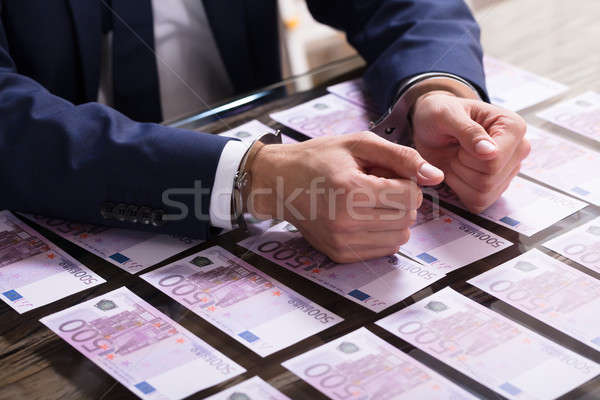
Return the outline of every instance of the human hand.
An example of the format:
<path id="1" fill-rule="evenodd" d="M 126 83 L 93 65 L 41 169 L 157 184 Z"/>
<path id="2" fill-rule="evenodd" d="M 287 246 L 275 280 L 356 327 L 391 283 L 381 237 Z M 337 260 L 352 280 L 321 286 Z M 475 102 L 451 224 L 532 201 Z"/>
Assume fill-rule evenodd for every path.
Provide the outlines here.
<path id="1" fill-rule="evenodd" d="M 414 149 L 394 144 L 370 132 L 315 139 L 295 144 L 264 146 L 257 154 L 250 168 L 252 179 L 251 189 L 245 196 L 248 209 L 254 216 L 261 219 L 272 218 L 284 219 L 295 225 L 309 242 L 336 262 L 343 263 L 354 262 L 394 254 L 409 238 L 409 227 L 416 221 L 416 211 L 422 203 L 422 193 L 418 185 L 437 185 L 443 181 L 443 173 L 425 161 Z"/>
<path id="2" fill-rule="evenodd" d="M 416 148 L 425 159 L 444 171 L 446 182 L 454 191 L 469 210 L 474 213 L 479 213 L 494 203 L 507 188 L 520 169 L 521 161 L 529 154 L 530 144 L 524 136 L 526 131 L 526 123 L 519 115 L 511 111 L 481 101 L 459 98 L 448 92 L 442 91 L 432 91 L 421 96 L 415 103 L 412 116 L 413 130 L 413 140 Z"/>

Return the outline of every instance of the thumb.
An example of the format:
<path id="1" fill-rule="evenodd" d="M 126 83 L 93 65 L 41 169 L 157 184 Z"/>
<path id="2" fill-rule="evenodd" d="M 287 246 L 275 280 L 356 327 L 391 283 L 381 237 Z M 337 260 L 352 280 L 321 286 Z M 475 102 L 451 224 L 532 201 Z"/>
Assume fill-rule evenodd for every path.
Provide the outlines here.
<path id="1" fill-rule="evenodd" d="M 362 162 L 369 169 L 376 167 L 379 170 L 383 169 L 393 172 L 397 177 L 415 180 L 418 184 L 427 186 L 440 184 L 444 179 L 444 175 L 443 171 L 428 163 L 415 149 L 393 143 L 374 134 L 362 135 L 351 149 L 354 156 L 359 158 Z"/>
<path id="2" fill-rule="evenodd" d="M 476 157 L 484 160 L 493 159 L 497 153 L 497 145 L 495 141 L 481 125 L 475 121 L 466 113 L 461 113 L 458 115 L 453 115 L 449 122 L 450 134 L 456 138 L 464 150 Z"/>

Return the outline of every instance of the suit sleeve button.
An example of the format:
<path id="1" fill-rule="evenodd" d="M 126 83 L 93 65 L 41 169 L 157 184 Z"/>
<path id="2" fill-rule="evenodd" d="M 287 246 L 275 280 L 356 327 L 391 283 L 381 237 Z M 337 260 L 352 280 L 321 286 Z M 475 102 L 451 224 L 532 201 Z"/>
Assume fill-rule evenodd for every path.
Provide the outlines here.
<path id="1" fill-rule="evenodd" d="M 164 214 L 165 214 L 164 210 L 158 209 L 157 209 L 152 212 L 152 225 L 156 227 L 158 227 L 163 226 L 165 222 L 164 219 Z"/>
<path id="2" fill-rule="evenodd" d="M 120 222 L 124 222 L 126 221 L 126 217 L 127 205 L 123 203 L 119 203 L 113 210 L 114 218 L 115 218 Z"/>
<path id="3" fill-rule="evenodd" d="M 113 218 L 114 217 L 113 210 L 115 206 L 113 203 L 109 202 L 103 202 L 101 206 L 100 215 L 101 213 L 102 218 L 108 220 Z"/>
<path id="4" fill-rule="evenodd" d="M 139 223 L 146 225 L 150 224 L 152 221 L 152 210 L 148 207 L 140 207 L 137 213 L 137 218 Z"/>
<path id="5" fill-rule="evenodd" d="M 137 215 L 139 207 L 134 205 L 129 205 L 126 210 L 125 212 L 126 220 L 131 223 L 135 223 L 134 224 L 138 222 L 138 215 Z"/>

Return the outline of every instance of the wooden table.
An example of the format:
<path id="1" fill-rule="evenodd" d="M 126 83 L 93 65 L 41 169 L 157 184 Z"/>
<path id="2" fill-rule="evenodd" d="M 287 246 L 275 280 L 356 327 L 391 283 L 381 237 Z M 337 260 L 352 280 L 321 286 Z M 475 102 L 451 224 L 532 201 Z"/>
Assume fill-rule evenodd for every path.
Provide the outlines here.
<path id="1" fill-rule="evenodd" d="M 321 399 L 322 395 L 279 365 L 284 361 L 363 326 L 452 380 L 487 398 L 501 398 L 495 393 L 379 328 L 373 322 L 423 298 L 448 285 L 469 297 L 575 351 L 600 363 L 600 355 L 582 344 L 493 298 L 464 282 L 469 279 L 538 245 L 550 237 L 600 215 L 598 208 L 590 206 L 544 231 L 527 238 L 480 218 L 450 207 L 459 214 L 517 244 L 506 250 L 450 274 L 442 280 L 380 313 L 376 314 L 309 281 L 284 270 L 236 245 L 244 233 L 234 232 L 221 236 L 214 242 L 203 244 L 178 256 L 183 257 L 216 243 L 231 251 L 302 294 L 344 318 L 343 323 L 266 358 L 259 357 L 214 327 L 170 299 L 139 278 L 123 272 L 99 258 L 40 228 L 41 232 L 69 253 L 106 279 L 107 283 L 20 316 L 2 302 L 0 310 L 0 399 L 110 399 L 135 398 L 129 391 L 38 322 L 40 318 L 122 286 L 127 287 L 248 370 L 243 376 L 196 394 L 192 398 L 202 398 L 257 374 L 293 399 Z M 575 2 L 560 0 L 472 0 L 472 5 L 482 26 L 484 47 L 489 54 L 570 86 L 569 96 L 588 90 L 600 90 L 600 25 L 596 21 L 600 13 L 600 2 L 596 0 L 579 0 Z M 210 122 L 211 117 L 188 119 L 185 127 L 216 132 L 254 118 L 278 128 L 300 140 L 302 136 L 270 120 L 267 115 L 270 111 L 287 108 L 324 93 L 323 87 L 304 93 L 294 93 L 292 80 L 259 92 L 262 97 L 248 103 L 241 114 L 239 108 L 225 113 L 222 121 Z M 596 378 L 566 396 L 570 398 L 600 399 L 600 378 Z M 360 60 L 353 59 L 326 68 L 328 74 L 335 71 L 341 80 L 359 73 Z M 547 103 L 530 109 L 523 114 L 529 123 L 575 138 L 564 130 L 543 122 L 533 115 Z M 583 144 L 594 146 L 590 141 L 575 139 Z M 559 258 L 575 268 L 582 269 L 570 261 Z M 171 258 L 157 266 L 175 261 Z"/>

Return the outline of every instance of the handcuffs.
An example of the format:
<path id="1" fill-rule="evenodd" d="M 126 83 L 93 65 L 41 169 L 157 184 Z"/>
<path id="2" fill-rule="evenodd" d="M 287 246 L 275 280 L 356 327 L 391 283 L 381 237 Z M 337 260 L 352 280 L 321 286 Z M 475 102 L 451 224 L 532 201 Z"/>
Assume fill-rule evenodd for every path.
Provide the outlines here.
<path id="1" fill-rule="evenodd" d="M 409 137 L 408 133 L 411 129 L 409 116 L 416 101 L 423 94 L 436 90 L 444 90 L 452 93 L 459 97 L 480 100 L 477 90 L 467 81 L 455 75 L 441 72 L 433 72 L 419 75 L 404 82 L 396 98 L 394 105 L 376 122 L 371 124 L 370 130 L 378 135 L 395 143 L 401 143 Z M 281 132 L 277 131 L 273 133 L 265 133 L 254 141 L 248 148 L 241 161 L 233 183 L 231 212 L 232 224 L 247 230 L 247 226 L 244 215 L 244 201 L 243 196 L 244 190 L 250 186 L 252 181 L 252 176 L 249 168 L 252 164 L 256 155 L 262 146 L 256 148 L 256 143 L 267 144 L 282 144 Z"/>

